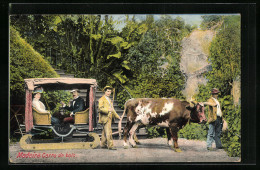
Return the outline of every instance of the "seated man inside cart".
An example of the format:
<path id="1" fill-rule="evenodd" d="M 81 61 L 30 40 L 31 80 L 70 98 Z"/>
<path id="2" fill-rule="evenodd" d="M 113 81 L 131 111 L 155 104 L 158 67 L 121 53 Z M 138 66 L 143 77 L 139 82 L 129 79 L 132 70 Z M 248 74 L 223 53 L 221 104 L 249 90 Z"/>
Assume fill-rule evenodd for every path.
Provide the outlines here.
<path id="1" fill-rule="evenodd" d="M 46 110 L 46 108 L 44 104 L 40 101 L 41 95 L 43 92 L 43 88 L 36 88 L 33 93 L 34 94 L 33 103 L 32 101 L 32 106 L 38 111 L 42 113 L 50 113 L 50 111 Z M 52 125 L 56 125 L 60 123 L 59 119 L 55 117 L 51 116 L 51 123 Z"/>
<path id="2" fill-rule="evenodd" d="M 67 106 L 62 100 L 61 103 L 63 108 L 69 111 L 71 111 L 70 116 L 71 117 L 68 117 L 64 118 L 63 122 L 65 123 L 69 123 L 74 124 L 75 119 L 74 117 L 76 112 L 80 112 L 85 110 L 85 104 L 84 99 L 80 97 L 78 93 L 79 93 L 79 90 L 77 89 L 72 89 L 74 90 L 70 91 L 71 92 L 73 97 L 73 101 L 71 105 L 69 106 Z"/>

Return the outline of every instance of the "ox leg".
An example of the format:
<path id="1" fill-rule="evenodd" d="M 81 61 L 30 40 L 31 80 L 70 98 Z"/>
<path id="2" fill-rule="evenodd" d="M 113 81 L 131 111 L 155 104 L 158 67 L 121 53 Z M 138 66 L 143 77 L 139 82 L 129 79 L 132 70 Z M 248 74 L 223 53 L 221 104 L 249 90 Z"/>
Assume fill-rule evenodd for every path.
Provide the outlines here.
<path id="1" fill-rule="evenodd" d="M 135 123 L 132 127 L 129 133 L 130 137 L 129 135 L 129 141 L 132 146 L 132 147 L 136 148 L 136 146 L 137 148 L 136 143 L 134 139 L 135 132 L 138 127 L 139 123 Z"/>
<path id="2" fill-rule="evenodd" d="M 136 144 L 139 145 L 140 143 L 137 137 L 136 132 L 135 132 L 133 137 Z"/>
<path id="3" fill-rule="evenodd" d="M 136 132 L 134 135 L 134 141 L 135 141 L 137 145 L 141 145 L 141 144 L 137 137 Z M 141 124 L 143 125 L 139 125 L 138 128 L 139 129 L 145 127 L 145 125 Z"/>
<path id="4" fill-rule="evenodd" d="M 170 134 L 170 129 L 168 128 L 166 128 L 167 138 L 167 143 L 169 146 L 173 146 L 173 142 L 171 132 Z"/>
<path id="5" fill-rule="evenodd" d="M 181 150 L 178 145 L 178 141 L 177 143 L 178 139 L 178 129 L 179 131 L 178 124 L 177 123 L 173 123 L 170 128 L 170 132 L 172 136 L 172 138 L 174 142 L 174 148 L 173 148 L 175 152 L 181 152 Z"/>
<path id="6" fill-rule="evenodd" d="M 125 149 L 128 148 L 127 140 L 127 136 L 134 123 L 132 123 L 128 121 L 123 131 L 123 141 L 124 141 L 123 145 Z"/>

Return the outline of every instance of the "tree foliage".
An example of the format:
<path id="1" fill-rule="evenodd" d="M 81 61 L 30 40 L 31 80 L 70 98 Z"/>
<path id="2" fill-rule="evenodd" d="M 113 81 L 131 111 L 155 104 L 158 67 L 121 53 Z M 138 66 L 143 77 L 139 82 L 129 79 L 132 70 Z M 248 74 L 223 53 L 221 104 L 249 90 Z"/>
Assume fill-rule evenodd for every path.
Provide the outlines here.
<path id="1" fill-rule="evenodd" d="M 41 55 L 32 48 L 24 39 L 20 37 L 19 33 L 12 27 L 10 27 L 10 80 L 11 100 L 11 104 L 19 104 L 24 103 L 24 93 L 25 95 L 24 86 L 24 79 L 29 78 L 35 78 L 54 77 L 58 77 L 57 73 L 54 70 L 44 59 L 42 55 Z"/>
<path id="2" fill-rule="evenodd" d="M 184 77 L 180 70 L 179 61 L 180 63 L 181 40 L 191 32 L 192 30 L 189 25 L 185 24 L 182 18 L 178 18 L 174 19 L 168 16 L 164 16 L 155 22 L 151 16 L 141 23 L 144 24 L 149 25 L 148 29 L 141 37 L 139 42 L 128 51 L 127 57 L 132 73 L 127 76 L 131 80 L 125 83 L 125 89 L 120 90 L 117 94 L 117 98 L 122 107 L 126 100 L 130 98 L 129 93 L 134 98 L 141 97 L 153 98 L 168 97 L 184 98 L 181 92 L 184 85 Z"/>
<path id="3" fill-rule="evenodd" d="M 122 91 L 126 93 L 126 90 L 131 91 L 131 96 L 164 97 L 182 97 L 180 92 L 183 87 L 184 82 L 184 78 L 179 69 L 180 54 L 180 41 L 193 30 L 191 26 L 185 24 L 182 18 L 178 18 L 174 19 L 168 16 L 164 16 L 156 22 L 151 14 L 144 20 L 140 22 L 136 22 L 135 15 L 131 18 L 127 15 L 122 31 L 115 30 L 114 26 L 119 22 L 107 15 L 15 15 L 11 17 L 11 24 L 20 31 L 25 39 L 29 40 L 34 48 L 46 57 L 52 65 L 64 69 L 68 72 L 76 75 L 76 77 L 91 78 L 97 79 L 99 86 L 102 87 L 108 84 L 116 87 L 118 92 Z M 150 94 L 143 94 L 139 92 L 150 91 Z M 122 97 L 121 103 L 125 102 L 126 98 Z M 48 52 L 51 48 L 52 53 Z"/>
<path id="4" fill-rule="evenodd" d="M 138 43 L 139 40 L 143 33 L 146 32 L 147 28 L 146 24 L 139 24 L 133 20 L 134 18 L 125 20 L 126 24 L 121 33 L 114 28 L 118 21 L 113 20 L 112 16 L 104 15 L 29 15 L 25 16 L 15 15 L 11 17 L 11 24 L 19 30 L 23 34 L 24 38 L 29 39 L 35 49 L 48 58 L 51 64 L 65 70 L 69 73 L 74 73 L 76 77 L 89 78 L 96 78 L 101 88 L 107 84 L 113 85 L 117 82 L 124 83 L 128 81 L 127 74 L 131 69 L 128 64 L 129 64 L 125 57 L 129 48 Z M 45 42 L 40 45 L 37 45 L 41 42 Z M 49 50 L 53 51 L 51 54 Z"/>
<path id="5" fill-rule="evenodd" d="M 204 15 L 203 17 L 202 15 L 202 20 L 203 18 L 201 25 L 200 24 L 201 29 L 205 30 L 210 29 L 214 29 L 218 27 L 221 22 L 222 21 L 223 21 L 224 16 L 218 15 Z"/>

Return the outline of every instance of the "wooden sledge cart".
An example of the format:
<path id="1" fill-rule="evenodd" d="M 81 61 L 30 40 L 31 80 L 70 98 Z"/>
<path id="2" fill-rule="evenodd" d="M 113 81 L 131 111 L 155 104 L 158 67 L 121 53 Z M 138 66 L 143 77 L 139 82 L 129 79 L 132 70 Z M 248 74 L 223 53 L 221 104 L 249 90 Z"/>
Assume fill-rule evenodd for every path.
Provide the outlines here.
<path id="1" fill-rule="evenodd" d="M 25 124 L 26 134 L 20 140 L 20 146 L 25 150 L 41 150 L 64 149 L 87 149 L 99 147 L 100 141 L 99 135 L 93 132 L 95 127 L 97 126 L 96 118 L 97 114 L 95 103 L 95 93 L 97 88 L 97 84 L 95 79 L 74 78 L 36 78 L 32 79 L 25 79 L 25 90 L 26 96 L 25 111 Z M 42 87 L 45 91 L 62 90 L 70 90 L 74 89 L 85 90 L 86 92 L 85 100 L 87 109 L 83 111 L 75 113 L 75 122 L 66 133 L 60 133 L 55 126 L 51 125 L 51 113 L 42 113 L 38 111 L 32 107 L 32 94 L 34 90 L 39 87 Z M 34 134 L 33 131 L 45 131 L 51 129 L 56 137 L 60 138 L 60 142 L 44 143 L 35 143 L 32 138 Z M 64 142 L 63 139 L 71 135 L 75 132 L 80 133 L 92 139 L 91 141 L 77 142 Z"/>

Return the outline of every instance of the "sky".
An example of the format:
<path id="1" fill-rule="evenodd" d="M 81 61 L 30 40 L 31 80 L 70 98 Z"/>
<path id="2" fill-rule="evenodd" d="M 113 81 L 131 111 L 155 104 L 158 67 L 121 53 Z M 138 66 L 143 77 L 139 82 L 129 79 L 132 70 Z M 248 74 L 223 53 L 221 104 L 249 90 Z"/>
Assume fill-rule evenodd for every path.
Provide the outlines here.
<path id="1" fill-rule="evenodd" d="M 202 17 L 200 16 L 207 15 L 231 15 L 231 14 L 171 14 L 173 15 L 167 14 L 173 18 L 179 17 L 183 18 L 186 24 L 195 25 L 197 25 L 199 27 L 202 21 Z M 114 19 L 114 20 L 123 21 L 126 19 L 125 15 L 121 15 L 117 14 L 119 15 L 112 15 Z M 140 14 L 135 14 L 136 18 L 137 21 L 144 20 L 146 17 L 146 15 Z M 121 22 L 121 24 L 117 24 L 115 28 L 121 31 L 121 30 L 124 26 L 125 25 L 124 22 Z M 153 14 L 155 20 L 158 20 L 163 15 L 159 14 Z M 133 15 L 129 15 L 130 19 Z M 235 15 L 237 15 L 236 13 Z"/>
<path id="2" fill-rule="evenodd" d="M 194 25 L 195 23 L 198 27 L 199 26 L 202 20 L 201 15 L 192 15 L 184 14 L 182 15 L 168 15 L 171 16 L 173 18 L 175 18 L 179 16 L 183 18 L 186 24 Z M 125 17 L 125 15 L 113 15 L 113 17 L 115 20 L 124 21 Z M 146 15 L 140 14 L 141 15 L 136 14 L 135 17 L 136 15 L 136 19 L 137 21 L 144 20 L 146 17 Z M 124 23 L 122 21 L 122 23 L 117 25 L 116 29 L 120 30 L 124 27 Z M 163 15 L 159 14 L 153 14 L 155 20 L 161 19 L 159 18 Z M 130 19 L 133 15 L 129 15 Z"/>

